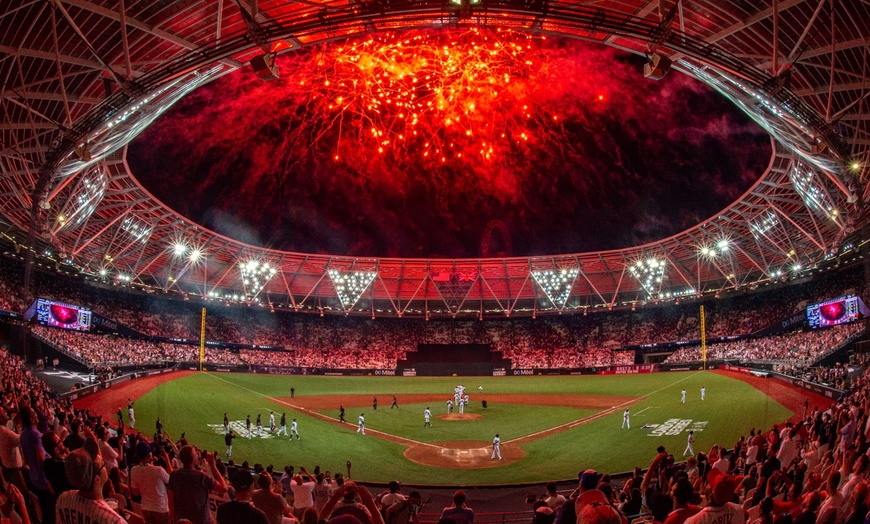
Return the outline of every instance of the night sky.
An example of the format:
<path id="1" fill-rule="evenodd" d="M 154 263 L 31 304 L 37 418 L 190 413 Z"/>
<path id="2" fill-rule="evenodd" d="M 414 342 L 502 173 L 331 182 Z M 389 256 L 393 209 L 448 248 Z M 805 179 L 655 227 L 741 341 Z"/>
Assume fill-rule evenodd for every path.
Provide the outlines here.
<path id="1" fill-rule="evenodd" d="M 646 80 L 641 73 L 643 58 L 580 42 L 507 33 L 441 32 L 375 36 L 279 57 L 281 80 L 263 83 L 246 67 L 190 94 L 132 142 L 127 156 L 133 173 L 154 196 L 185 216 L 234 239 L 266 247 L 304 252 L 387 257 L 461 257 L 558 254 L 625 247 L 664 238 L 709 218 L 739 197 L 760 177 L 771 156 L 769 137 L 730 103 L 702 84 L 674 70 L 661 81 Z"/>

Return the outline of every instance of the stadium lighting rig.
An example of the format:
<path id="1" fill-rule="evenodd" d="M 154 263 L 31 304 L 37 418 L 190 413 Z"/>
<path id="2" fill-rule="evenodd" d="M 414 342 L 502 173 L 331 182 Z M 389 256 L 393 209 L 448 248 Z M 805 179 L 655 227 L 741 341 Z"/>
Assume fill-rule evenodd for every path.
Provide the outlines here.
<path id="1" fill-rule="evenodd" d="M 256 260 L 249 260 L 240 263 L 240 270 L 245 296 L 249 298 L 255 298 L 259 293 L 277 272 L 276 268 L 265 262 L 261 262 Z"/>
<path id="2" fill-rule="evenodd" d="M 575 280 L 579 272 L 579 268 L 564 268 L 560 270 L 532 270 L 531 275 L 553 304 L 557 308 L 561 310 L 565 305 L 570 294 Z"/>
<path id="3" fill-rule="evenodd" d="M 629 266 L 629 271 L 641 285 L 650 297 L 656 297 L 660 292 L 664 278 L 666 264 L 663 260 L 652 257 L 645 260 L 640 260 Z"/>
<path id="4" fill-rule="evenodd" d="M 371 271 L 342 271 L 334 269 L 330 269 L 328 273 L 337 294 L 345 311 L 347 311 L 353 307 L 377 275 L 377 272 Z"/>

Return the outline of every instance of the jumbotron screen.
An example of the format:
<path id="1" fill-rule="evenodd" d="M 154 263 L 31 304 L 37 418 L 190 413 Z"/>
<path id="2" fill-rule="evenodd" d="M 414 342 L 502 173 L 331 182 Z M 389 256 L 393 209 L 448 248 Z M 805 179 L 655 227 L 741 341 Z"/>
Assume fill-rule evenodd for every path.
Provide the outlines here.
<path id="1" fill-rule="evenodd" d="M 90 331 L 91 327 L 91 310 L 88 308 L 67 304 L 47 299 L 37 298 L 36 317 L 38 322 L 60 328 L 81 331 Z"/>
<path id="2" fill-rule="evenodd" d="M 860 318 L 862 312 L 867 310 L 860 298 L 856 295 L 848 295 L 808 306 L 806 310 L 807 322 L 812 329 L 833 326 L 851 322 Z"/>

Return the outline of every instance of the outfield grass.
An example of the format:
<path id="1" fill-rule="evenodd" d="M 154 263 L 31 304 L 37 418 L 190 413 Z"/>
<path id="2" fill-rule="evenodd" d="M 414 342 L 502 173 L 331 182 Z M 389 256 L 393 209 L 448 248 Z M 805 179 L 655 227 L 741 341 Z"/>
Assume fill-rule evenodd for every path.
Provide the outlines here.
<path id="1" fill-rule="evenodd" d="M 647 464 L 660 444 L 678 456 L 684 451 L 688 428 L 697 427 L 695 450 L 708 450 L 714 443 L 729 447 L 752 427 L 767 427 L 791 417 L 792 412 L 746 383 L 707 372 L 685 372 L 624 376 L 504 377 L 451 378 L 353 377 L 329 377 L 199 373 L 164 384 L 136 401 L 138 427 L 152 428 L 157 415 L 175 438 L 183 431 L 196 444 L 224 453 L 223 437 L 207 424 L 220 425 L 226 411 L 232 420 L 243 420 L 246 414 L 261 414 L 267 428 L 269 409 L 298 419 L 302 441 L 290 443 L 287 439 L 235 439 L 234 459 L 281 466 L 289 464 L 343 471 L 346 460 L 353 460 L 353 477 L 371 481 L 385 481 L 396 478 L 414 484 L 497 484 L 575 478 L 578 471 L 589 468 L 616 473 Z M 499 467 L 474 470 L 441 469 L 416 464 L 403 457 L 405 446 L 369 435 L 359 436 L 351 426 L 342 427 L 267 399 L 288 397 L 293 385 L 297 397 L 335 395 L 335 409 L 322 412 L 337 419 L 337 407 L 347 395 L 378 395 L 379 409 L 347 407 L 346 420 L 355 423 L 360 411 L 365 412 L 367 428 L 422 442 L 463 441 L 490 442 L 494 433 L 501 433 L 502 443 L 594 414 L 588 409 L 546 406 L 548 394 L 631 396 L 641 397 L 630 405 L 632 430 L 621 430 L 622 408 L 600 418 L 521 446 L 527 456 L 518 462 Z M 402 394 L 440 394 L 446 403 L 458 381 L 466 385 L 472 400 L 469 412 L 482 414 L 484 418 L 468 421 L 444 421 L 434 417 L 432 429 L 423 429 L 423 404 L 403 404 Z M 525 394 L 542 405 L 492 404 L 483 412 L 479 400 L 495 394 Z M 656 436 L 641 428 L 645 424 L 660 424 L 670 419 L 692 420 L 679 434 Z M 397 395 L 401 410 L 389 410 L 391 395 Z M 444 403 L 430 406 L 434 416 L 445 412 Z M 687 389 L 687 404 L 680 404 L 680 389 Z M 699 389 L 706 385 L 707 399 L 701 403 Z M 477 395 L 478 385 L 483 386 L 484 395 Z"/>

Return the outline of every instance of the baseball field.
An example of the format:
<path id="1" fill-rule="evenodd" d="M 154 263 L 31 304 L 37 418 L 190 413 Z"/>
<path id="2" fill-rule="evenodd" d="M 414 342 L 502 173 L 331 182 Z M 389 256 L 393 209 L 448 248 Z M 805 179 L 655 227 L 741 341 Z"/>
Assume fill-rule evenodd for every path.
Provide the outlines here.
<path id="1" fill-rule="evenodd" d="M 827 404 L 824 398 L 771 379 L 724 371 L 692 371 L 640 375 L 404 378 L 400 377 L 333 377 L 184 372 L 133 381 L 80 400 L 77 405 L 85 406 L 111 417 L 131 398 L 135 401 L 136 430 L 151 436 L 158 416 L 174 440 L 184 431 L 189 441 L 225 456 L 223 417 L 226 411 L 234 433 L 233 460 L 274 465 L 279 470 L 285 465 L 314 467 L 345 473 L 350 460 L 353 478 L 370 481 L 400 480 L 412 484 L 457 485 L 505 484 L 576 478 L 577 472 L 589 468 L 615 473 L 646 465 L 660 444 L 679 457 L 685 450 L 688 431 L 695 430 L 695 451 L 708 451 L 715 443 L 729 448 L 752 428 L 767 428 L 803 414 L 805 399 L 811 408 Z M 288 428 L 295 417 L 302 440 L 292 440 L 269 431 L 269 411 L 274 411 L 277 420 L 286 412 Z M 465 385 L 470 401 L 464 413 L 447 413 L 446 403 L 459 383 Z M 246 438 L 245 418 L 248 414 L 255 423 L 257 414 L 262 415 L 263 433 Z M 493 436 L 500 434 L 502 460 L 491 460 Z M 365 436 L 356 431 L 359 414 L 365 417 Z M 424 427 L 424 411 L 428 407 L 432 411 L 431 427 Z M 630 429 L 622 428 L 625 408 L 629 410 Z M 338 423 L 339 407 L 344 406 L 346 423 Z M 681 390 L 686 389 L 686 403 L 681 402 Z M 394 394 L 399 408 L 390 407 Z M 700 388 L 707 390 L 702 402 Z"/>

